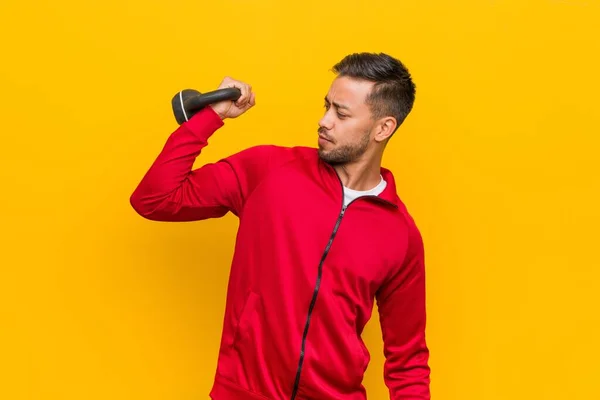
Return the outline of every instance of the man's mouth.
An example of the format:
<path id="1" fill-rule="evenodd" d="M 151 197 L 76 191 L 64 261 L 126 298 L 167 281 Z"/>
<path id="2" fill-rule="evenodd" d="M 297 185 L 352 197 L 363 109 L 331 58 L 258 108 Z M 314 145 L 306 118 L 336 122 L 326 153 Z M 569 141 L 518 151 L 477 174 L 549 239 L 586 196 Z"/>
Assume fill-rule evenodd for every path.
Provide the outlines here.
<path id="1" fill-rule="evenodd" d="M 333 140 L 327 136 L 322 133 L 322 131 L 319 131 L 318 134 L 319 134 L 319 138 L 320 138 L 326 141 L 333 143 Z"/>

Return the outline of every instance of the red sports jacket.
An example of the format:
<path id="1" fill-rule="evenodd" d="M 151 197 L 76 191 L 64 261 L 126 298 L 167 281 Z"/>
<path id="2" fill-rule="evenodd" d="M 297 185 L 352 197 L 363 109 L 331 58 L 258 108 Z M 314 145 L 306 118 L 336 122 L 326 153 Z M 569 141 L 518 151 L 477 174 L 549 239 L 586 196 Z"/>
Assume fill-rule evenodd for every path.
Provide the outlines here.
<path id="1" fill-rule="evenodd" d="M 361 380 L 371 357 L 361 338 L 362 329 L 370 318 L 375 300 L 379 310 L 385 353 L 384 378 L 392 400 L 430 400 L 429 353 L 425 338 L 426 319 L 424 250 L 421 236 L 413 220 L 398 197 L 391 172 L 382 168 L 381 172 L 388 185 L 382 195 L 356 199 L 344 209 L 342 184 L 334 169 L 319 159 L 316 149 L 303 147 L 256 146 L 194 170 L 193 165 L 212 134 L 225 123 L 208 106 L 175 130 L 131 197 L 131 206 L 142 216 L 153 221 L 189 221 L 220 217 L 231 211 L 239 218 L 239 230 L 231 269 L 217 370 L 210 397 L 217 400 L 327 400 L 336 399 L 363 400 L 367 396 Z"/>

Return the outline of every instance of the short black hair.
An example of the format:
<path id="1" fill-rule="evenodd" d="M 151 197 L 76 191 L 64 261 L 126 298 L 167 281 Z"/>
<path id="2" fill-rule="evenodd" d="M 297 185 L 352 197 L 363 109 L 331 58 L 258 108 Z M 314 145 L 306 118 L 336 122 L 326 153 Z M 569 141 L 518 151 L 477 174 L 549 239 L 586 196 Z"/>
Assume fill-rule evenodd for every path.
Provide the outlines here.
<path id="1" fill-rule="evenodd" d="M 415 98 L 416 88 L 409 71 L 401 61 L 385 53 L 373 53 L 361 52 L 347 55 L 333 67 L 333 72 L 339 75 L 374 82 L 373 89 L 365 101 L 373 114 L 374 119 L 390 116 L 394 117 L 397 122 L 396 130 L 404 121 L 412 109 Z"/>

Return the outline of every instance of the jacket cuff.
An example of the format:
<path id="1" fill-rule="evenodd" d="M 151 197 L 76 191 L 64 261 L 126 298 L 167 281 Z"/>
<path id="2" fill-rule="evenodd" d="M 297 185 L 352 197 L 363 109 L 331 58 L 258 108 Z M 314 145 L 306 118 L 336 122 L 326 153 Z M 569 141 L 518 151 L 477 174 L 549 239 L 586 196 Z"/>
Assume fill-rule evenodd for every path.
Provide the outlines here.
<path id="1" fill-rule="evenodd" d="M 181 125 L 196 135 L 199 139 L 208 139 L 215 131 L 223 126 L 224 122 L 216 112 L 210 106 L 206 106 L 195 114 L 187 121 Z"/>

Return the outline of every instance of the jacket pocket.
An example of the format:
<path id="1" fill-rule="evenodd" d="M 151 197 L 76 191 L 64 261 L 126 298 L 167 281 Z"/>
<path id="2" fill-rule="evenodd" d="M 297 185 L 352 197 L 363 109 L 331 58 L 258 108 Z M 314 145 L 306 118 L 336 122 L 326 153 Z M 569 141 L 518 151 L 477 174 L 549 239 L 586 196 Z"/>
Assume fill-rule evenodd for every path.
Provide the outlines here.
<path id="1" fill-rule="evenodd" d="M 238 342 L 247 334 L 247 331 L 251 325 L 251 320 L 255 313 L 259 297 L 256 293 L 250 291 L 246 298 L 246 300 L 239 316 L 238 322 L 235 330 L 234 337 L 232 344 L 232 347 L 235 347 Z"/>

